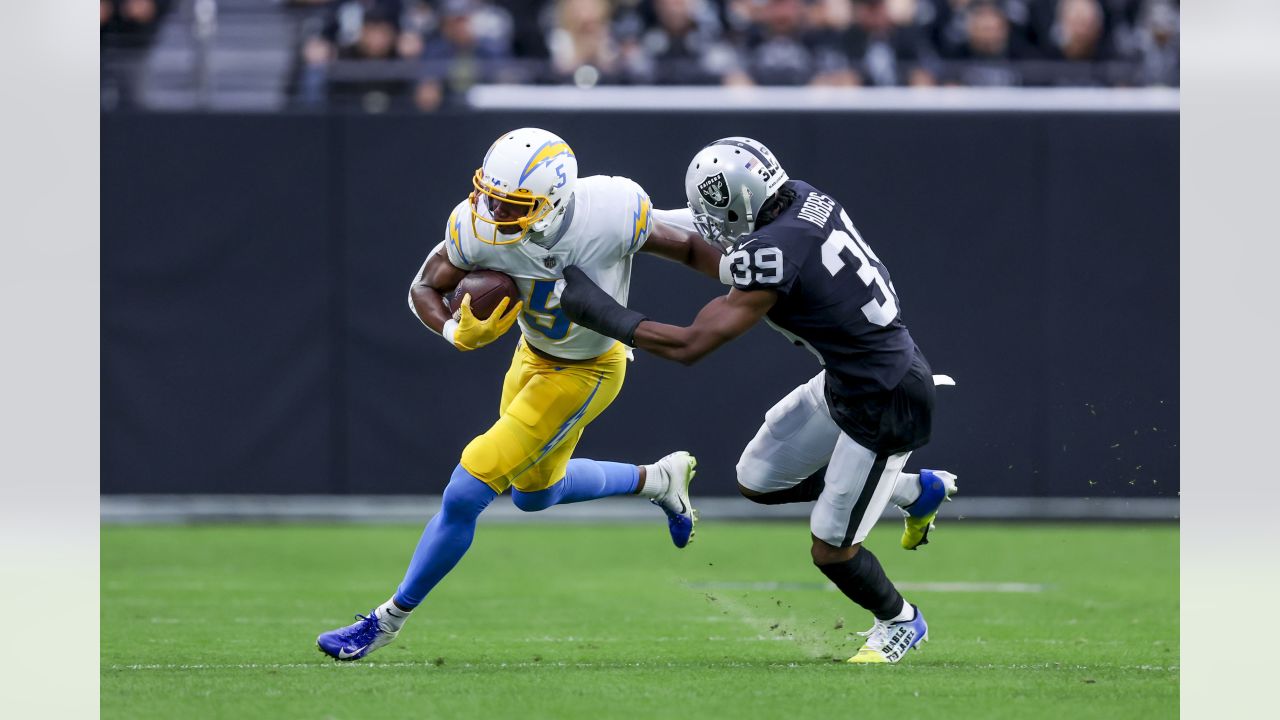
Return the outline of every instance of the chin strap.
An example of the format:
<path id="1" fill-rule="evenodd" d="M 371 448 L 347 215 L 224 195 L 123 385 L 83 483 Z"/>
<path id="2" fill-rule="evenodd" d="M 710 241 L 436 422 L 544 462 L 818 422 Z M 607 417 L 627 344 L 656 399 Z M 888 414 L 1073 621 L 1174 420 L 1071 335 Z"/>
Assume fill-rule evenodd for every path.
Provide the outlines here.
<path id="1" fill-rule="evenodd" d="M 570 194 L 558 207 L 554 207 L 547 217 L 530 227 L 530 231 L 544 236 L 554 234 L 567 216 L 569 207 L 574 202 L 574 195 Z M 535 226 L 545 223 L 546 224 L 540 229 Z"/>
<path id="2" fill-rule="evenodd" d="M 749 188 L 744 184 L 741 188 L 741 194 L 745 201 L 745 219 L 749 228 L 754 227 L 755 215 L 752 211 L 752 194 Z"/>

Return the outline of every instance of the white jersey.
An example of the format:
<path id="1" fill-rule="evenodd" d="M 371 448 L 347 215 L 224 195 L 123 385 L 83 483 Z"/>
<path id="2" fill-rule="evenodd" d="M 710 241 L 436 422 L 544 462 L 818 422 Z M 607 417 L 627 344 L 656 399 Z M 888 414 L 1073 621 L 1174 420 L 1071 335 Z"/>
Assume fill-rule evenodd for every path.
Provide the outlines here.
<path id="1" fill-rule="evenodd" d="M 612 176 L 592 176 L 579 179 L 572 197 L 572 204 L 558 228 L 537 243 L 528 238 L 510 245 L 494 245 L 476 238 L 472 228 L 469 199 L 458 204 L 450 216 L 443 245 L 452 264 L 464 270 L 487 269 L 503 272 L 515 280 L 525 304 L 518 323 L 525 339 L 534 348 L 557 357 L 574 360 L 595 358 L 608 350 L 617 341 L 572 323 L 561 311 L 559 299 L 564 267 L 575 265 L 623 306 L 627 305 L 633 256 L 647 241 L 654 221 L 649 197 L 639 185 L 630 179 Z"/>

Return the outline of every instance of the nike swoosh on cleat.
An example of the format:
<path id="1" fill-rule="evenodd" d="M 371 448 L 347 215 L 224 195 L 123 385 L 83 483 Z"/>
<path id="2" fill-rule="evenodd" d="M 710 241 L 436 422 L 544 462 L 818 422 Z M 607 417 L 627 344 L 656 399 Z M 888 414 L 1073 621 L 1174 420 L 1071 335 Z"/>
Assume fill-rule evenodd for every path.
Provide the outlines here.
<path id="1" fill-rule="evenodd" d="M 337 657 L 341 660 L 349 659 L 357 655 L 368 647 L 368 645 L 360 647 L 348 654 L 344 647 L 340 650 Z"/>

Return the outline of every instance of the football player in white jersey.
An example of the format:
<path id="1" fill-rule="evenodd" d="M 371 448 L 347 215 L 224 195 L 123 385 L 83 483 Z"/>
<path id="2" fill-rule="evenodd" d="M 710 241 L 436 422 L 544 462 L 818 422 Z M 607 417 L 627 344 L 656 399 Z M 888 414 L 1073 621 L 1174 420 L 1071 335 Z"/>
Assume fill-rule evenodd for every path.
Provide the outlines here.
<path id="1" fill-rule="evenodd" d="M 685 264 L 718 279 L 719 255 L 690 228 L 662 221 L 642 187 L 627 178 L 607 176 L 578 177 L 576 157 L 566 141 L 543 129 L 524 128 L 505 133 L 490 147 L 473 178 L 473 192 L 449 215 L 444 239 L 431 251 L 410 288 L 409 305 L 422 324 L 462 352 L 478 349 L 494 341 L 518 321 L 522 333 L 504 380 L 498 421 L 466 446 L 445 490 L 440 511 L 427 525 L 403 580 L 392 597 L 354 624 L 321 634 L 316 641 L 322 652 L 338 660 L 357 660 L 393 640 L 413 610 L 462 557 L 472 542 L 478 516 L 490 502 L 510 488 L 513 502 L 526 512 L 614 495 L 632 494 L 647 498 L 666 513 L 672 542 L 682 548 L 691 540 L 697 515 L 687 492 L 696 462 L 688 452 L 676 452 L 646 466 L 570 457 L 585 427 L 611 403 L 621 388 L 630 351 L 618 341 L 572 323 L 559 309 L 559 292 L 565 267 L 578 266 L 618 303 L 627 303 L 633 254 L 643 251 Z M 442 300 L 471 271 L 483 268 L 507 273 L 517 284 L 522 299 L 510 308 L 505 298 L 485 320 L 476 319 L 465 296 L 456 319 Z"/>

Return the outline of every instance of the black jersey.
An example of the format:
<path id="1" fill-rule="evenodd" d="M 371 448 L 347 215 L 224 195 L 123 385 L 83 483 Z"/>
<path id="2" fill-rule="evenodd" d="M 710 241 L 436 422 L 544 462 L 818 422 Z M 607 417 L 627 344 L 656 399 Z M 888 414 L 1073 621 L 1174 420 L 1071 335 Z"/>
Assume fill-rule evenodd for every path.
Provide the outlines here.
<path id="1" fill-rule="evenodd" d="M 819 356 L 827 372 L 827 395 L 834 419 L 851 434 L 865 438 L 880 431 L 865 426 L 878 424 L 879 417 L 864 417 L 855 422 L 849 418 L 856 407 L 876 398 L 881 401 L 907 379 L 916 385 L 927 381 L 917 376 L 929 370 L 900 316 L 898 299 L 888 271 L 854 227 L 845 210 L 836 201 L 803 181 L 786 183 L 798 196 L 777 218 L 756 231 L 743 236 L 727 259 L 733 286 L 743 290 L 769 289 L 778 292 L 778 299 L 768 314 L 769 323 L 797 344 L 804 344 Z M 927 392 L 932 403 L 932 383 L 929 377 Z M 850 425 L 860 425 L 856 435 Z"/>

